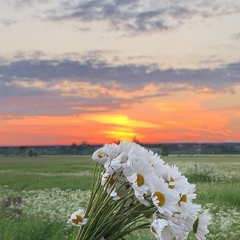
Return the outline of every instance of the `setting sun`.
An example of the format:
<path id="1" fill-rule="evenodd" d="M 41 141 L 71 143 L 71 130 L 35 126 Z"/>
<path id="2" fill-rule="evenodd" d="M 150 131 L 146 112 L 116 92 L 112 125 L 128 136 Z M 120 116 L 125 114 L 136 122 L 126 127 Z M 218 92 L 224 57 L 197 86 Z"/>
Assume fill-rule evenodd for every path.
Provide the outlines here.
<path id="1" fill-rule="evenodd" d="M 110 130 L 106 130 L 102 132 L 105 134 L 115 141 L 124 140 L 128 141 L 132 141 L 135 137 L 137 140 L 140 136 L 130 128 L 113 128 Z"/>
<path id="2" fill-rule="evenodd" d="M 126 115 L 122 114 L 118 114 L 114 115 L 112 114 L 108 114 L 106 115 L 102 115 L 90 116 L 86 118 L 89 120 L 90 120 L 105 124 L 109 124 L 112 125 L 129 127 L 138 128 L 153 128 L 157 127 L 157 125 L 152 123 L 139 120 L 135 120 L 130 118 Z"/>

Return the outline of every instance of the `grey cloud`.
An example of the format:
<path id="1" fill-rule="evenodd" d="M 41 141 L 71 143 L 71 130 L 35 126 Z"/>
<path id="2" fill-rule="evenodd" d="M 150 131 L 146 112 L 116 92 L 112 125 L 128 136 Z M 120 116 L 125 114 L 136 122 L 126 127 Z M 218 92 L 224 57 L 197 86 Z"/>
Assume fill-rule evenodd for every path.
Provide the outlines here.
<path id="1" fill-rule="evenodd" d="M 47 94 L 48 92 L 41 89 L 35 88 L 30 88 L 32 89 L 26 88 L 25 88 L 11 84 L 5 84 L 8 82 L 4 81 L 6 82 L 0 80 L 0 98 L 9 98 L 19 96 L 17 97 L 34 96 L 42 96 Z M 10 80 L 9 82 L 11 82 Z"/>
<path id="2" fill-rule="evenodd" d="M 47 0 L 12 0 L 7 3 L 17 8 L 22 7 L 32 7 L 37 8 L 39 12 L 38 17 L 42 20 L 44 16 L 48 19 L 57 21 L 73 19 L 77 21 L 88 23 L 94 21 L 101 21 L 106 22 L 110 29 L 121 30 L 132 34 L 141 33 L 147 33 L 155 31 L 164 31 L 178 27 L 187 22 L 194 17 L 208 18 L 218 16 L 235 14 L 240 12 L 240 2 L 233 0 L 223 1 L 220 5 L 218 1 L 214 1 L 196 0 L 174 1 L 152 0 L 137 1 L 135 0 L 77 0 L 71 1 L 61 0 L 57 1 L 55 6 Z M 86 26 L 82 29 L 80 24 L 79 30 L 88 31 L 88 27 Z M 4 24 L 11 24 L 8 19 Z"/>
<path id="3" fill-rule="evenodd" d="M 221 89 L 240 82 L 240 62 L 223 65 L 214 69 L 201 68 L 203 69 L 160 69 L 155 66 L 152 70 L 150 65 L 136 65 L 130 64 L 115 66 L 106 63 L 102 61 L 98 63 L 87 60 L 83 61 L 63 60 L 56 59 L 50 60 L 38 60 L 20 60 L 3 65 L 0 65 L 0 80 L 5 82 L 23 78 L 26 81 L 31 81 L 34 79 L 38 79 L 46 82 L 50 82 L 53 80 L 60 80 L 67 79 L 73 81 L 83 81 L 95 84 L 111 87 L 113 83 L 117 84 L 122 89 L 126 91 L 130 91 L 143 88 L 147 84 L 152 83 L 156 85 L 170 83 L 180 83 L 190 85 L 197 89 L 206 86 L 214 90 Z"/>
<path id="4" fill-rule="evenodd" d="M 100 20 L 104 21 L 108 21 L 111 27 L 118 30 L 125 30 L 133 32 L 145 32 L 155 30 L 165 30 L 171 27 L 165 18 L 170 15 L 173 19 L 185 16 L 189 14 L 189 11 L 183 7 L 172 6 L 169 8 L 162 6 L 164 4 L 158 4 L 154 5 L 154 1 L 145 1 L 148 3 L 146 10 L 140 1 L 120 1 L 114 0 L 110 1 L 102 0 L 97 1 L 91 1 L 79 2 L 79 4 L 69 9 L 69 6 L 66 4 L 61 10 L 62 14 L 60 16 L 58 11 L 52 11 L 50 14 L 50 18 L 54 20 L 58 20 L 77 19 L 83 21 L 96 21 Z M 67 7 L 68 11 L 64 11 Z"/>
<path id="5" fill-rule="evenodd" d="M 226 65 L 222 65 L 214 69 L 167 69 L 163 70 L 149 65 L 127 65 L 113 66 L 102 61 L 98 63 L 90 60 L 76 61 L 64 59 L 40 60 L 35 59 L 21 60 L 20 59 L 14 62 L 0 64 L 0 114 L 51 115 L 62 115 L 77 114 L 89 112 L 101 112 L 129 107 L 130 104 L 143 101 L 148 98 L 173 94 L 177 91 L 182 91 L 187 90 L 199 92 L 206 86 L 212 91 L 234 91 L 234 85 L 240 84 L 240 62 L 233 63 Z M 65 80 L 76 82 L 82 82 L 105 87 L 109 90 L 109 93 L 99 93 L 91 96 L 75 95 L 82 89 L 79 89 L 71 95 L 71 91 L 67 92 L 59 88 L 51 88 L 57 83 Z M 155 92 L 150 92 L 134 97 L 131 96 L 133 90 L 142 90 L 147 84 L 151 84 L 155 86 Z M 111 94 L 111 89 L 125 91 L 124 97 L 117 97 Z M 37 80 L 43 82 L 47 87 L 38 88 L 38 84 L 31 84 Z M 19 80 L 29 84 L 28 87 L 14 84 Z"/>
<path id="6" fill-rule="evenodd" d="M 166 30 L 177 27 L 194 16 L 199 16 L 204 18 L 209 17 L 232 14 L 240 11 L 240 4 L 233 1 L 229 1 L 222 4 L 218 4 L 213 1 L 206 4 L 206 2 L 202 0 L 184 1 L 160 1 L 148 0 L 144 1 L 108 0 L 89 0 L 85 1 L 76 1 L 76 4 L 70 6 L 67 1 L 56 10 L 48 11 L 49 18 L 53 20 L 63 20 L 74 19 L 87 22 L 94 21 L 107 21 L 110 27 L 116 30 L 122 30 L 136 33 Z"/>
<path id="7" fill-rule="evenodd" d="M 60 98 L 53 97 L 49 95 L 45 98 L 41 97 L 41 98 L 37 97 L 11 98 L 11 100 L 7 99 L 1 99 L 0 112 L 1 115 L 20 115 L 18 116 L 25 115 L 67 115 L 77 113 L 77 111 L 75 111 L 71 110 L 65 100 Z"/>
<path id="8" fill-rule="evenodd" d="M 39 115 L 52 116 L 69 115 L 87 113 L 99 112 L 112 111 L 116 109 L 121 109 L 138 100 L 128 100 L 107 95 L 101 95 L 96 98 L 89 98 L 69 96 L 63 96 L 57 92 L 51 92 L 43 91 L 39 95 L 39 91 L 27 89 L 28 90 L 14 87 L 8 89 L 6 86 L 0 84 L 0 97 L 1 101 L 0 108 L 0 115 Z"/>
<path id="9" fill-rule="evenodd" d="M 111 95 L 100 95 L 97 99 L 95 98 L 77 98 L 71 104 L 71 108 L 79 110 L 85 113 L 98 112 L 113 111 L 117 109 L 123 109 L 129 107 L 130 104 L 141 101 L 142 100 L 137 98 L 135 99 L 131 99 L 131 100 L 123 98 L 110 96 Z"/>

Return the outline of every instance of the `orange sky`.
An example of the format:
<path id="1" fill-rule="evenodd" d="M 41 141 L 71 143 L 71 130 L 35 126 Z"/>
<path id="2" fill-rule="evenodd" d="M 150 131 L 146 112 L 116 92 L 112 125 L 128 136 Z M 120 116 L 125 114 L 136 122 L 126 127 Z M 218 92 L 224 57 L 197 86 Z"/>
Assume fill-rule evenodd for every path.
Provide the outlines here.
<path id="1" fill-rule="evenodd" d="M 138 139 L 142 143 L 176 142 L 217 142 L 240 141 L 240 2 L 233 0 L 222 0 L 220 5 L 215 1 L 194 1 L 190 0 L 180 1 L 156 1 L 152 0 L 136 1 L 117 1 L 113 0 L 91 1 L 56 1 L 15 0 L 1 2 L 0 13 L 0 146 L 78 144 L 86 141 L 91 144 L 97 143 L 102 144 L 113 141 Z"/>
<path id="2" fill-rule="evenodd" d="M 238 99 L 240 99 L 240 90 L 233 97 L 229 97 L 230 93 L 222 93 L 213 95 L 208 93 L 204 93 L 196 95 L 190 92 L 184 92 L 174 95 L 170 100 L 168 97 L 158 98 L 154 98 L 150 100 L 134 104 L 130 107 L 123 110 L 116 110 L 112 112 L 86 114 L 67 116 L 37 116 L 33 117 L 21 116 L 14 118 L 10 116 L 0 119 L 1 128 L 0 131 L 0 145 L 39 145 L 70 144 L 74 143 L 81 144 L 84 140 L 91 144 L 98 143 L 107 143 L 118 140 L 132 140 L 136 138 L 141 142 L 148 142 L 152 143 L 165 142 L 216 142 L 239 141 L 240 137 L 240 128 L 238 122 L 240 122 L 240 115 Z M 226 99 L 221 103 L 219 99 Z"/>

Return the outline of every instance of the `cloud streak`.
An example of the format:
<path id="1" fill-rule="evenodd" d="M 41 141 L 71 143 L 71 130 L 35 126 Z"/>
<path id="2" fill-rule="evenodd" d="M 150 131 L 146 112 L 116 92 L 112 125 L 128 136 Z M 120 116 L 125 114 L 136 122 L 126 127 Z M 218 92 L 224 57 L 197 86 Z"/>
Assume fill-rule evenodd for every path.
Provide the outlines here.
<path id="1" fill-rule="evenodd" d="M 221 1 L 221 5 L 218 1 L 212 1 L 207 4 L 203 0 L 185 1 L 159 1 L 151 0 L 143 1 L 97 0 L 87 0 L 83 1 L 74 1 L 73 5 L 66 2 L 62 2 L 57 10 L 52 10 L 48 12 L 49 18 L 53 20 L 66 20 L 73 19 L 82 22 L 102 21 L 107 23 L 111 29 L 135 33 L 143 33 L 155 31 L 164 31 L 181 26 L 183 24 L 189 22 L 189 20 L 195 17 L 206 18 L 217 16 L 239 13 L 240 9 L 240 4 L 235 1 Z"/>
<path id="2" fill-rule="evenodd" d="M 117 109 L 126 109 L 132 104 L 141 102 L 151 98 L 169 95 L 173 95 L 177 92 L 190 91 L 194 91 L 197 93 L 227 91 L 234 93 L 234 86 L 240 83 L 240 62 L 222 65 L 214 69 L 162 69 L 148 65 L 140 65 L 128 64 L 115 66 L 103 61 L 97 62 L 84 59 L 81 61 L 62 59 L 56 59 L 47 60 L 29 59 L 21 59 L 7 63 L 3 61 L 0 67 L 0 96 L 1 102 L 0 113 L 10 115 L 13 113 L 17 115 L 67 115 L 84 113 L 113 111 Z"/>
<path id="3" fill-rule="evenodd" d="M 145 86 L 151 83 L 155 85 L 164 84 L 185 84 L 196 89 L 207 87 L 213 90 L 220 90 L 240 82 L 240 62 L 232 63 L 220 66 L 214 69 L 207 68 L 191 69 L 161 69 L 151 65 L 146 65 L 128 64 L 115 66 L 108 63 L 100 62 L 82 61 L 51 59 L 53 60 L 45 60 L 29 59 L 27 60 L 20 60 L 5 64 L 0 65 L 0 80 L 2 85 L 5 84 L 8 88 L 10 85 L 14 85 L 21 87 L 21 81 L 15 82 L 18 80 L 22 80 L 22 88 L 43 89 L 55 84 L 57 80 L 59 81 L 68 80 L 74 82 L 85 82 L 92 84 L 100 85 L 105 87 L 120 88 L 126 91 L 131 91 L 141 89 Z"/>

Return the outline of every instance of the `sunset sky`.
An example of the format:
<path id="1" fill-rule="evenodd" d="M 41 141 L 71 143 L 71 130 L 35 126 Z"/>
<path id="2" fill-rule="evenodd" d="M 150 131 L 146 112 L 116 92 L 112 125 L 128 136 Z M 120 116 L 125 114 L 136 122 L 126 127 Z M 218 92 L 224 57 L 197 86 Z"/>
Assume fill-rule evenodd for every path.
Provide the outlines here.
<path id="1" fill-rule="evenodd" d="M 240 0 L 170 0 L 7 0 L 0 0 L 0 146 L 75 144 L 80 144 L 85 141 L 91 144 L 100 143 L 108 143 L 118 140 L 131 140 L 135 138 L 144 143 L 181 142 L 240 142 Z"/>

